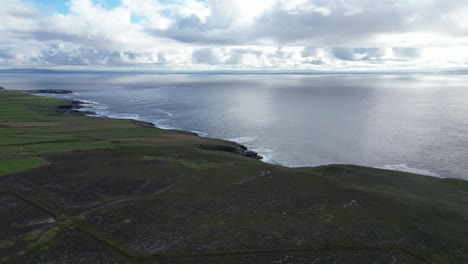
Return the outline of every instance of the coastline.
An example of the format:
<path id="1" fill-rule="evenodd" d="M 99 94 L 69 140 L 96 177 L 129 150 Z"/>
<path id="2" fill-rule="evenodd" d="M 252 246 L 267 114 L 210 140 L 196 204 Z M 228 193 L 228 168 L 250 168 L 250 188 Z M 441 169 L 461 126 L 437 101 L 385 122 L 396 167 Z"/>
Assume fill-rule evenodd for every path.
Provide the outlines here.
<path id="1" fill-rule="evenodd" d="M 190 133 L 199 137 L 215 139 L 231 142 L 237 144 L 242 155 L 259 160 L 263 162 L 290 168 L 315 167 L 335 165 L 335 163 L 315 165 L 316 166 L 287 166 L 268 158 L 267 155 L 257 151 L 258 147 L 251 149 L 243 143 L 232 139 L 214 138 L 199 135 L 202 134 L 207 134 L 204 132 L 192 131 L 169 127 L 159 126 L 152 122 L 131 118 L 124 118 L 105 115 L 95 111 L 93 105 L 99 103 L 73 98 L 75 99 L 71 99 L 60 97 L 52 97 L 55 98 L 60 98 L 70 102 L 70 106 L 65 105 L 61 110 L 65 113 L 78 113 L 87 116 L 105 118 L 130 120 L 136 124 L 143 126 L 156 128 L 157 129 L 177 131 L 185 133 Z M 433 172 L 418 168 L 411 167 L 406 164 L 390 164 L 370 166 L 365 164 L 348 164 L 351 165 L 361 166 L 392 171 L 409 173 L 419 175 L 444 179 L 449 177 L 445 177 Z M 26 90 L 31 94 L 39 96 L 58 95 L 72 95 L 76 92 L 69 90 Z M 462 178 L 453 178 L 455 179 L 466 180 Z M 90 110 L 82 110 L 84 109 L 92 109 Z M 270 152 L 268 148 L 266 152 Z"/>
<path id="2" fill-rule="evenodd" d="M 357 76 L 346 82 L 345 76 L 327 77 L 316 77 L 323 83 L 335 87 L 322 91 L 330 96 L 325 97 L 327 104 L 288 104 L 275 95 L 278 100 L 275 104 L 262 100 L 271 97 L 258 97 L 259 101 L 246 95 L 261 94 L 267 90 L 261 88 L 250 90 L 241 79 L 238 86 L 236 77 L 214 75 L 203 77 L 184 75 L 184 82 L 191 81 L 190 86 L 201 87 L 177 89 L 179 81 L 178 76 L 154 74 L 150 76 L 127 73 L 121 73 L 112 76 L 59 74 L 53 75 L 30 75 L 26 74 L 2 75 L 3 85 L 10 89 L 67 89 L 75 91 L 75 95 L 55 95 L 59 98 L 82 99 L 95 103 L 93 107 L 97 113 L 111 117 L 151 121 L 161 129 L 176 129 L 195 132 L 202 136 L 230 140 L 242 144 L 272 160 L 284 166 L 291 167 L 316 166 L 330 164 L 352 164 L 382 168 L 387 167 L 409 172 L 414 170 L 402 170 L 408 167 L 447 177 L 468 180 L 468 163 L 463 162 L 466 155 L 463 142 L 467 142 L 463 117 L 459 113 L 466 112 L 462 104 L 450 105 L 458 110 L 446 116 L 438 114 L 444 111 L 435 94 L 417 88 L 417 83 L 424 83 L 432 87 L 438 79 L 407 79 L 400 77 L 388 80 L 383 75 L 371 83 L 370 76 Z M 399 96 L 397 90 L 406 95 L 410 95 L 417 91 L 427 96 L 428 101 L 422 105 L 409 103 L 420 99 L 409 96 L 401 96 L 405 107 L 389 111 L 392 100 L 380 100 L 376 97 L 370 97 L 383 112 L 372 113 L 372 108 L 366 108 L 364 104 L 354 104 L 367 98 L 356 96 L 341 106 L 359 109 L 355 114 L 340 113 L 338 105 L 335 111 L 325 111 L 328 103 L 334 105 L 342 95 L 333 93 L 337 83 L 352 88 L 348 91 L 353 94 L 366 90 L 367 85 L 359 86 L 359 82 L 376 88 L 385 83 L 393 85 L 391 90 L 379 89 L 374 91 L 389 99 Z M 289 91 L 288 87 L 280 82 L 270 82 L 264 77 L 252 77 L 251 82 L 273 86 L 271 95 Z M 216 80 L 237 85 L 233 88 L 212 89 L 202 84 Z M 301 102 L 317 99 L 314 82 L 310 82 L 312 88 L 297 98 Z M 307 77 L 272 76 L 273 80 L 313 80 Z M 455 91 L 460 79 L 447 78 L 448 90 Z M 407 111 L 421 106 L 428 110 L 428 115 L 418 116 L 417 112 Z M 226 94 L 230 95 L 237 89 L 246 97 L 241 100 L 231 96 L 220 96 Z M 397 85 L 400 79 L 410 82 L 407 89 Z M 452 97 L 439 98 L 447 103 Z M 433 112 L 429 109 L 439 107 L 441 111 Z M 447 130 L 443 124 L 457 128 Z M 217 102 L 210 99 L 219 94 Z M 312 110 L 308 119 L 308 106 Z M 249 137 L 248 141 L 241 140 Z"/>
<path id="3" fill-rule="evenodd" d="M 100 115 L 96 112 L 87 110 L 83 111 L 82 108 L 93 108 L 91 107 L 86 107 L 93 104 L 92 103 L 84 100 L 74 99 L 63 99 L 70 103 L 66 105 L 61 105 L 57 107 L 58 111 L 64 114 L 77 114 L 85 116 L 95 117 L 99 118 L 120 119 L 117 118 Z M 246 146 L 237 142 L 223 139 L 211 138 L 209 139 L 214 139 L 226 141 L 237 144 L 239 154 L 246 157 L 262 161 L 264 157 L 258 153 L 250 149 Z M 193 135 L 202 138 L 199 134 L 194 132 L 176 129 L 167 129 L 156 126 L 154 123 L 142 120 L 132 119 L 126 119 L 139 126 L 164 130 L 170 130 Z M 45 96 L 53 94 L 56 95 L 70 94 L 74 94 L 74 92 L 70 90 L 27 90 L 26 92 L 36 96 Z"/>
<path id="4" fill-rule="evenodd" d="M 65 110 L 71 111 L 88 116 L 105 118 L 116 119 L 126 119 L 142 126 L 151 127 L 164 130 L 173 130 L 187 133 L 191 133 L 199 137 L 211 138 L 204 136 L 200 136 L 200 133 L 206 133 L 204 132 L 199 132 L 161 127 L 158 126 L 154 123 L 148 121 L 129 118 L 125 118 L 111 117 L 99 114 L 98 112 L 87 110 L 82 110 L 83 108 L 92 109 L 95 102 L 77 99 L 65 99 L 69 101 L 72 107 Z M 390 164 L 379 166 L 372 166 L 357 164 L 348 164 L 350 165 L 363 166 L 373 168 L 414 174 L 438 178 L 448 178 L 438 174 L 422 169 L 411 167 L 406 164 Z M 237 141 L 232 139 L 212 138 L 227 141 L 237 144 L 242 151 L 244 156 L 260 160 L 263 162 L 277 165 L 290 168 L 315 167 L 331 165 L 336 165 L 332 163 L 313 166 L 286 166 L 273 160 L 267 159 L 265 154 L 251 149 L 243 143 Z M 64 90 L 68 92 L 61 92 L 57 94 L 73 94 L 75 92 Z M 46 94 L 36 94 L 40 96 L 46 96 L 53 93 L 48 93 Z M 462 178 L 454 178 L 457 179 L 466 180 Z"/>

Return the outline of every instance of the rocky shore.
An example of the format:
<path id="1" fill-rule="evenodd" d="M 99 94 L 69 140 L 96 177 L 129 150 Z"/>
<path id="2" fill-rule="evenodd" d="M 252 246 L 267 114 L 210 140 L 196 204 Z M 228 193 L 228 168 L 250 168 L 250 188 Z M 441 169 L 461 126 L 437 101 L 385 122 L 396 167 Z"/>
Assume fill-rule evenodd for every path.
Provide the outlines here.
<path id="1" fill-rule="evenodd" d="M 89 115 L 97 115 L 97 113 L 92 111 L 84 111 L 80 109 L 85 108 L 85 106 L 87 103 L 82 101 L 76 100 L 71 100 L 69 105 L 61 105 L 56 108 L 61 112 L 65 114 L 80 113 L 78 114 Z"/>
<path id="2" fill-rule="evenodd" d="M 65 114 L 78 114 L 96 116 L 98 113 L 91 111 L 84 111 L 80 109 L 85 108 L 88 103 L 83 101 L 77 100 L 70 100 L 68 105 L 61 105 L 57 107 L 57 110 Z M 264 158 L 256 152 L 248 149 L 245 145 L 235 143 L 238 145 L 237 150 L 231 151 L 238 153 L 243 156 L 254 159 L 258 160 L 262 160 Z M 74 91 L 66 90 L 30 90 L 27 92 L 34 94 L 72 94 Z M 137 120 L 131 120 L 134 124 L 145 127 L 157 128 L 153 123 Z M 194 135 L 199 136 L 198 134 L 194 133 Z M 191 131 L 187 133 L 192 133 Z"/>
<path id="3" fill-rule="evenodd" d="M 261 160 L 264 158 L 256 152 L 253 151 L 248 149 L 247 147 L 243 145 L 239 145 L 239 147 L 241 150 L 241 155 L 251 158 L 259 160 Z"/>
<path id="4" fill-rule="evenodd" d="M 40 90 L 29 90 L 28 92 L 32 93 L 41 94 L 71 94 L 74 92 L 69 90 L 55 89 L 42 89 Z"/>

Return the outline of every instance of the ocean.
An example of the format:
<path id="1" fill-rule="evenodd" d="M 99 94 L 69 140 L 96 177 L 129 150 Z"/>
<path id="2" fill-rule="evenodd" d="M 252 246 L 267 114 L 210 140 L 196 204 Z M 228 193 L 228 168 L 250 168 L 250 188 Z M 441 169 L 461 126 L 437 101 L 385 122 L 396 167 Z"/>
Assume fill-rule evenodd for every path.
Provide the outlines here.
<path id="1" fill-rule="evenodd" d="M 292 167 L 311 166 L 330 164 L 353 164 L 412 172 L 430 176 L 459 178 L 468 180 L 468 76 L 453 74 L 212 74 L 205 73 L 187 74 L 157 74 L 124 72 L 104 73 L 91 72 L 73 73 L 0 73 L 0 85 L 10 89 L 64 89 L 73 90 L 74 94 L 58 96 L 65 98 L 89 101 L 89 109 L 102 116 L 143 120 L 151 122 L 161 128 L 193 131 L 202 136 L 232 140 L 243 144 L 265 156 L 263 161 Z"/>

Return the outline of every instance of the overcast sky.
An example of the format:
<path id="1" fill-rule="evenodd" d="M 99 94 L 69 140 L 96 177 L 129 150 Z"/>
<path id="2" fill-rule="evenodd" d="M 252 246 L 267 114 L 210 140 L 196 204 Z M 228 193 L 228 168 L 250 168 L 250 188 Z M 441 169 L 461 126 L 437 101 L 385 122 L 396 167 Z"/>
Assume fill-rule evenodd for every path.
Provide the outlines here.
<path id="1" fill-rule="evenodd" d="M 452 68 L 468 66 L 468 0 L 220 0 L 0 0 L 0 68 L 16 67 L 103 68 L 137 68 L 191 70 L 261 69 L 284 70 L 294 69 L 335 70 L 383 70 Z"/>

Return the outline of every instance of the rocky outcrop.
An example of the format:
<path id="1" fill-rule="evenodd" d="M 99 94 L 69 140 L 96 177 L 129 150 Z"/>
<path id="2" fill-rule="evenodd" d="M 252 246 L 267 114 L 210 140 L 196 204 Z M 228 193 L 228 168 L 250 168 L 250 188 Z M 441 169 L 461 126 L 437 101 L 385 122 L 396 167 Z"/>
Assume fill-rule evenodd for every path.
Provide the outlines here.
<path id="1" fill-rule="evenodd" d="M 259 160 L 263 159 L 263 157 L 257 153 L 253 151 L 249 150 L 245 150 L 240 154 L 242 155 L 246 157 L 247 157 Z"/>
<path id="2" fill-rule="evenodd" d="M 85 107 L 86 103 L 78 100 L 74 100 L 70 101 L 70 104 L 65 105 L 61 105 L 57 107 L 57 110 L 65 114 L 73 114 L 92 115 L 96 115 L 96 113 L 91 111 L 78 111 L 82 108 Z"/>
<path id="3" fill-rule="evenodd" d="M 264 158 L 256 152 L 253 151 L 248 149 L 245 145 L 239 145 L 238 147 L 240 150 L 240 154 L 247 157 L 260 160 Z"/>
<path id="4" fill-rule="evenodd" d="M 155 127 L 153 123 L 137 120 L 132 120 L 132 123 L 137 125 L 139 126 L 151 128 L 155 128 Z"/>
<path id="5" fill-rule="evenodd" d="M 263 159 L 263 157 L 257 153 L 251 150 L 248 150 L 247 146 L 241 145 L 232 145 L 234 146 L 226 145 L 200 145 L 199 147 L 203 149 L 210 150 L 221 151 L 233 153 L 241 155 L 246 157 L 255 159 L 259 160 Z"/>
<path id="6" fill-rule="evenodd" d="M 29 90 L 28 92 L 32 93 L 41 94 L 69 94 L 73 93 L 73 92 L 69 90 L 53 89 L 45 89 L 41 90 Z"/>

